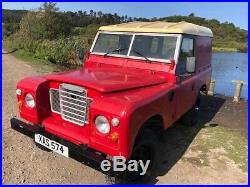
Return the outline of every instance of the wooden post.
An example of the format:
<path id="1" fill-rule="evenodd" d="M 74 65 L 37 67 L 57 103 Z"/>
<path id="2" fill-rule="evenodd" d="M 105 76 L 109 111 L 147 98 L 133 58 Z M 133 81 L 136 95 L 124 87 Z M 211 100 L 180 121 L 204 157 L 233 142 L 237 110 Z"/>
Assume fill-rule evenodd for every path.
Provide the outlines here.
<path id="1" fill-rule="evenodd" d="M 208 95 L 213 96 L 214 94 L 215 80 L 211 80 L 208 92 Z"/>
<path id="2" fill-rule="evenodd" d="M 244 81 L 238 80 L 233 80 L 232 82 L 236 84 L 234 96 L 233 101 L 235 102 L 239 102 L 241 98 L 241 93 L 243 85 L 244 83 L 245 85 Z"/>

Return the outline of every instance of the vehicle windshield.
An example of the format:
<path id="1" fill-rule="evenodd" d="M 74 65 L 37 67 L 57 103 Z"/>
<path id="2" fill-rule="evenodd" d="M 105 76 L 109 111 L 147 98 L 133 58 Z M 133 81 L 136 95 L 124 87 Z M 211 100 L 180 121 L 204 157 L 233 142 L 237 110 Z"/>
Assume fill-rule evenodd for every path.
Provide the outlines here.
<path id="1" fill-rule="evenodd" d="M 145 59 L 149 59 L 164 60 L 174 59 L 177 40 L 177 36 L 163 35 L 151 35 L 135 34 L 133 39 L 133 34 L 119 34 L 99 33 L 98 37 L 91 52 L 104 54 L 106 57 L 108 54 L 118 55 L 116 54 L 127 56 Z"/>
<path id="2" fill-rule="evenodd" d="M 102 33 L 101 35 L 100 33 L 93 49 L 93 52 L 103 53 L 116 54 L 127 55 L 130 43 L 131 43 L 132 35 L 126 35 L 110 34 L 106 34 Z M 117 50 L 119 49 L 125 49 L 123 50 Z"/>
<path id="3" fill-rule="evenodd" d="M 148 58 L 161 59 L 169 59 L 174 58 L 175 51 L 177 38 L 176 37 L 168 36 L 150 36 L 136 35 L 132 46 L 131 53 L 130 52 L 129 56 L 140 56 L 134 51 L 137 51 L 142 54 L 146 57 Z"/>

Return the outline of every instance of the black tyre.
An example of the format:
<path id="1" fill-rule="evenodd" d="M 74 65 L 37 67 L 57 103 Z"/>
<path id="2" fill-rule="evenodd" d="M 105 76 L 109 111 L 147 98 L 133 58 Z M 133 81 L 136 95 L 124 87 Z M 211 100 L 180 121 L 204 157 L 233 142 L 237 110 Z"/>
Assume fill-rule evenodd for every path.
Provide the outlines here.
<path id="1" fill-rule="evenodd" d="M 136 161 L 142 160 L 145 166 L 146 161 L 150 159 L 150 162 L 145 175 L 140 175 L 141 171 L 141 167 L 138 167 L 138 172 L 132 171 L 126 171 L 123 176 L 123 180 L 127 183 L 135 183 L 148 177 L 155 173 L 156 169 L 158 168 L 159 162 L 159 141 L 154 132 L 151 130 L 145 129 L 147 130 L 144 130 L 139 134 L 134 147 L 133 150 L 132 156 L 131 156 L 130 160 L 138 160 Z"/>
<path id="2" fill-rule="evenodd" d="M 197 112 L 195 108 L 193 108 L 190 110 L 182 116 L 181 121 L 182 124 L 186 126 L 195 126 L 197 123 L 197 116 L 198 110 Z"/>

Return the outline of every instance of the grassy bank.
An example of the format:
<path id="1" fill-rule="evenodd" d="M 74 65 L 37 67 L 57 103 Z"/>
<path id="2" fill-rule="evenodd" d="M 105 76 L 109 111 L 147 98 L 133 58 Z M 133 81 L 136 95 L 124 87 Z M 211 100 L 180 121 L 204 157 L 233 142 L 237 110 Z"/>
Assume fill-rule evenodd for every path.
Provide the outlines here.
<path id="1" fill-rule="evenodd" d="M 190 146 L 191 151 L 198 154 L 194 157 L 184 157 L 183 160 L 199 166 L 206 166 L 211 164 L 211 162 L 216 162 L 213 164 L 221 164 L 226 165 L 227 158 L 232 161 L 244 172 L 247 172 L 248 168 L 248 146 L 247 139 L 240 133 L 236 131 L 219 126 L 215 127 L 210 127 L 209 123 L 205 125 L 208 128 L 203 128 L 195 138 L 193 142 L 191 148 Z"/>
<path id="2" fill-rule="evenodd" d="M 20 49 L 10 54 L 12 55 L 16 58 L 27 63 L 29 65 L 35 68 L 38 73 L 42 73 L 57 72 L 64 71 L 73 68 L 77 68 L 75 67 L 70 67 L 54 64 L 46 60 L 39 59 L 34 56 L 35 55 L 22 49 Z M 6 51 L 11 51 L 14 49 L 6 48 L 3 45 L 3 49 Z"/>
<path id="3" fill-rule="evenodd" d="M 2 46 L 5 51 L 9 52 L 18 59 L 25 61 L 30 65 L 34 66 L 39 72 L 54 72 L 61 71 L 69 69 L 76 68 L 81 66 L 81 62 L 74 56 L 77 55 L 72 52 L 77 53 L 71 48 L 72 49 L 67 48 L 68 52 L 66 52 L 70 55 L 61 55 L 63 57 L 60 57 L 60 51 L 62 53 L 63 51 L 59 49 L 62 47 L 58 47 L 54 49 L 54 53 L 56 53 L 54 58 L 52 57 L 53 55 L 52 49 L 48 45 L 44 48 L 42 50 L 38 48 L 38 49 L 34 50 L 34 52 L 28 51 L 29 50 L 23 48 L 19 49 L 19 46 L 14 43 L 13 41 L 9 40 L 4 40 L 2 44 L 4 46 Z M 61 59 L 59 62 L 54 59 Z M 54 46 L 57 44 L 53 44 Z"/>
<path id="4" fill-rule="evenodd" d="M 17 51 L 13 53 L 13 57 L 14 55 L 16 58 L 26 62 L 33 67 L 39 72 L 54 72 L 66 69 L 62 66 L 57 65 L 45 60 L 43 60 L 36 58 L 33 54 L 22 49 L 21 50 L 17 50 Z"/>
<path id="5" fill-rule="evenodd" d="M 220 47 L 213 47 L 212 50 L 214 52 L 238 52 L 240 51 L 236 48 L 232 48 Z"/>

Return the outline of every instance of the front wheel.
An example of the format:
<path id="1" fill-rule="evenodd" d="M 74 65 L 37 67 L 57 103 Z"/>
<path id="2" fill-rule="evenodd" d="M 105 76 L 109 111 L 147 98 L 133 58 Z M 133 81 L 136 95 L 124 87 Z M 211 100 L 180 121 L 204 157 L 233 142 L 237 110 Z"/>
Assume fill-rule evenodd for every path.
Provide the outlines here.
<path id="1" fill-rule="evenodd" d="M 131 158 L 129 159 L 128 163 L 132 160 L 136 160 L 138 164 L 138 171 L 126 171 L 124 174 L 123 178 L 126 182 L 127 183 L 133 183 L 143 179 L 147 177 L 149 177 L 155 172 L 158 167 L 159 159 L 159 141 L 154 132 L 151 130 L 145 129 L 147 130 L 144 130 L 139 134 L 134 147 Z M 148 166 L 146 172 L 144 167 L 144 169 L 143 169 L 140 164 L 142 161 L 144 166 L 146 166 Z"/>

